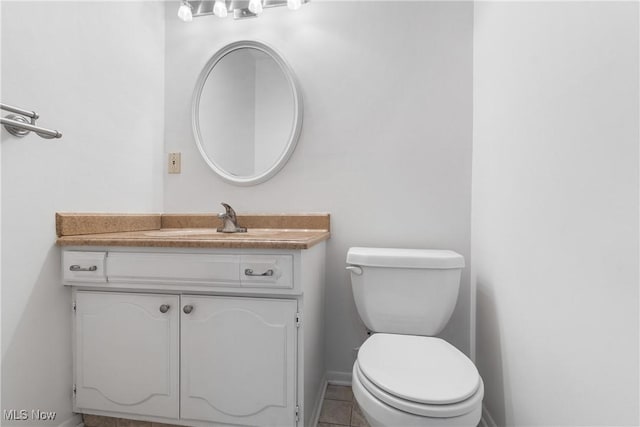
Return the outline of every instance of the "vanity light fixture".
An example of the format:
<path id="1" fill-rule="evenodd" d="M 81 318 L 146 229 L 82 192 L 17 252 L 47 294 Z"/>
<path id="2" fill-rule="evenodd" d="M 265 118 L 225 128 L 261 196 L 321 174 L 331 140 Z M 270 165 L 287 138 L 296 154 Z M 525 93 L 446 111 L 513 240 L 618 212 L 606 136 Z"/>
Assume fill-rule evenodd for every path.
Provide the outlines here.
<path id="1" fill-rule="evenodd" d="M 228 13 L 227 9 L 226 2 L 225 0 L 215 0 L 213 11 L 214 15 L 215 15 L 220 18 L 224 18 L 226 17 Z"/>
<path id="2" fill-rule="evenodd" d="M 195 17 L 200 17 L 210 15 L 214 15 L 221 18 L 226 17 L 229 13 L 233 14 L 234 19 L 240 19 L 259 16 L 262 13 L 264 8 L 286 6 L 291 10 L 298 10 L 303 5 L 311 0 L 181 0 L 181 4 L 178 10 L 178 17 L 185 22 L 190 22 Z"/>
<path id="3" fill-rule="evenodd" d="M 301 7 L 302 3 L 302 1 L 300 0 L 287 0 L 287 7 L 291 10 L 297 10 Z"/>
<path id="4" fill-rule="evenodd" d="M 182 20 L 186 22 L 191 22 L 193 18 L 191 5 L 185 0 L 183 0 L 178 10 L 178 17 Z"/>
<path id="5" fill-rule="evenodd" d="M 257 15 L 259 15 L 263 10 L 262 0 L 251 0 L 249 1 L 248 10 Z"/>

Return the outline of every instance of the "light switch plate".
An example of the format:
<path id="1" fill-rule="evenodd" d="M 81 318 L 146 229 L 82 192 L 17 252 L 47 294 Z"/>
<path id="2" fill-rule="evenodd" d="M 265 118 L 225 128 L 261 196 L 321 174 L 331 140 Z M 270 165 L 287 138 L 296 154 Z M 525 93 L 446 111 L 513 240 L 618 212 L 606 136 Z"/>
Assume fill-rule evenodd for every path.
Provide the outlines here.
<path id="1" fill-rule="evenodd" d="M 168 173 L 171 174 L 177 174 L 181 173 L 181 153 L 169 153 L 168 158 Z"/>

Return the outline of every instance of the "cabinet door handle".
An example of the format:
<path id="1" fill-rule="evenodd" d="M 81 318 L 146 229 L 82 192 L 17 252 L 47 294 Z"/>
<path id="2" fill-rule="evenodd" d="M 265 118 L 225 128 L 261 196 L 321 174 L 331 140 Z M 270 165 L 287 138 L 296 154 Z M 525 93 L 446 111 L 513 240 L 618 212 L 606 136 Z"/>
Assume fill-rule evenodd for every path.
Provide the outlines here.
<path id="1" fill-rule="evenodd" d="M 84 268 L 79 265 L 71 265 L 69 268 L 70 271 L 75 271 L 73 272 L 80 271 L 88 271 L 92 272 L 97 270 L 97 266 L 94 265 L 89 267 Z"/>
<path id="2" fill-rule="evenodd" d="M 166 304 L 162 304 L 159 308 L 159 311 L 164 314 L 168 312 L 170 308 L 170 305 Z"/>
<path id="3" fill-rule="evenodd" d="M 263 273 L 254 273 L 252 269 L 248 268 L 244 270 L 244 274 L 247 276 L 273 276 L 274 272 L 274 270 L 273 269 L 269 269 L 267 270 Z"/>
<path id="4" fill-rule="evenodd" d="M 185 305 L 183 308 L 183 312 L 186 314 L 190 314 L 193 310 L 195 308 L 191 305 Z"/>

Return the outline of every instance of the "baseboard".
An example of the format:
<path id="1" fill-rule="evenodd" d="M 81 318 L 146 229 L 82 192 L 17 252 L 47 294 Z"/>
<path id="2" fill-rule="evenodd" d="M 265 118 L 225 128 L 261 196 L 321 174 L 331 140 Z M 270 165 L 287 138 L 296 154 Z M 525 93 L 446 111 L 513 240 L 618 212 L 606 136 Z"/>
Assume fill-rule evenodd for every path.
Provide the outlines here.
<path id="1" fill-rule="evenodd" d="M 490 413 L 484 404 L 482 406 L 482 416 L 480 424 L 481 427 L 497 427 L 497 425 L 495 421 L 492 417 Z"/>
<path id="2" fill-rule="evenodd" d="M 338 385 L 351 386 L 352 382 L 352 372 L 328 371 L 327 370 L 326 377 L 328 384 Z"/>
<path id="3" fill-rule="evenodd" d="M 317 427 L 326 391 L 327 385 L 326 375 L 321 379 L 319 392 L 317 395 L 318 397 L 315 403 L 314 409 L 312 414 L 310 418 L 309 418 L 311 422 L 310 426 Z"/>
<path id="4" fill-rule="evenodd" d="M 66 420 L 57 427 L 84 427 L 84 426 L 81 414 L 74 414 L 74 415 Z"/>

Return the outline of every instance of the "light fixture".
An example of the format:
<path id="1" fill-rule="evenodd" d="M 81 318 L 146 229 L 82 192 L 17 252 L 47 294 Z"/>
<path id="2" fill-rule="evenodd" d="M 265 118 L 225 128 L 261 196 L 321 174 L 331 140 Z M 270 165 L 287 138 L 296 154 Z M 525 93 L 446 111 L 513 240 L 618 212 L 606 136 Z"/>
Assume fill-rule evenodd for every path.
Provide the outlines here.
<path id="1" fill-rule="evenodd" d="M 302 0 L 287 0 L 287 7 L 291 10 L 299 10 L 302 4 Z"/>
<path id="2" fill-rule="evenodd" d="M 264 9 L 273 7 L 286 6 L 292 10 L 297 10 L 304 4 L 308 3 L 311 0 L 181 0 L 181 4 L 177 15 L 184 21 L 189 22 L 194 18 L 211 15 L 223 18 L 232 13 L 235 20 L 236 19 L 255 17 L 261 14 Z"/>
<path id="3" fill-rule="evenodd" d="M 263 10 L 262 0 L 250 0 L 248 6 L 249 11 L 256 15 L 259 15 Z"/>
<path id="4" fill-rule="evenodd" d="M 224 18 L 226 17 L 228 12 L 227 10 L 226 1 L 224 0 L 215 0 L 213 11 L 214 15 L 215 15 L 220 18 Z"/>
<path id="5" fill-rule="evenodd" d="M 191 22 L 193 18 L 192 9 L 191 5 L 185 0 L 183 0 L 178 10 L 178 16 L 182 21 L 187 22 Z"/>

